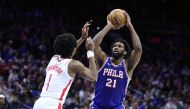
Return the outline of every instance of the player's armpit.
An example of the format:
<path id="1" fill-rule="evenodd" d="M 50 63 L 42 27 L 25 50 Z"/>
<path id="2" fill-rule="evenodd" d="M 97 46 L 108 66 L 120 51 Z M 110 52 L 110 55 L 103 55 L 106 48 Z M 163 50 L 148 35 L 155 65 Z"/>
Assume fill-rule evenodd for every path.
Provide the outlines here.
<path id="1" fill-rule="evenodd" d="M 95 58 L 97 61 L 99 66 L 102 66 L 107 57 L 106 53 L 102 50 L 100 46 L 96 48 L 95 48 L 94 52 L 95 50 Z"/>
<path id="2" fill-rule="evenodd" d="M 130 77 L 132 77 L 132 75 L 133 71 L 139 62 L 142 54 L 142 50 L 133 50 L 131 53 L 130 57 L 128 58 L 127 58 L 126 62 L 127 66 L 127 70 L 129 74 Z"/>

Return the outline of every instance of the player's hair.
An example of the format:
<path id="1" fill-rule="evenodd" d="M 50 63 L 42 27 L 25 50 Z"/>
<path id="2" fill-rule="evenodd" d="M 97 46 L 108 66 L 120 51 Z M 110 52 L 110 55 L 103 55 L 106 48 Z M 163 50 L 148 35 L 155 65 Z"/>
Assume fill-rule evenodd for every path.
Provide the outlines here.
<path id="1" fill-rule="evenodd" d="M 120 42 L 124 44 L 125 51 L 127 51 L 127 54 L 123 57 L 126 59 L 130 56 L 131 52 L 130 46 L 128 42 L 125 40 L 121 38 L 118 38 L 120 39 L 116 39 L 113 43 L 112 42 L 111 49 L 113 49 L 113 47 L 116 42 Z"/>
<path id="2" fill-rule="evenodd" d="M 71 56 L 73 51 L 74 51 L 74 47 L 75 49 L 77 45 L 77 42 L 74 35 L 70 33 L 63 33 L 65 34 L 58 35 L 54 41 L 53 48 L 56 54 L 61 55 L 61 57 L 66 58 L 70 57 Z"/>

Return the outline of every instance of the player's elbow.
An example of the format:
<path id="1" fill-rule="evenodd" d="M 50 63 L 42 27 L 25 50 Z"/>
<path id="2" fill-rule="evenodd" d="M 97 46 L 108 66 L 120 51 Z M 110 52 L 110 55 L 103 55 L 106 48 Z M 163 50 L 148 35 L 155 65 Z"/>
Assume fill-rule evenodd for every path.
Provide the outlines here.
<path id="1" fill-rule="evenodd" d="M 94 43 L 94 49 L 97 50 L 99 48 L 100 44 L 96 43 Z"/>
<path id="2" fill-rule="evenodd" d="M 96 80 L 96 78 L 92 77 L 86 79 L 91 82 L 95 82 Z"/>
<path id="3" fill-rule="evenodd" d="M 95 82 L 97 78 L 97 76 L 96 72 L 92 72 L 94 73 L 91 73 L 90 78 L 91 82 Z"/>
<path id="4" fill-rule="evenodd" d="M 137 54 L 141 55 L 142 53 L 142 47 L 140 46 L 138 47 L 137 47 L 134 49 Z"/>
<path id="5" fill-rule="evenodd" d="M 90 82 L 95 82 L 96 80 L 96 78 L 94 78 L 90 80 L 92 81 Z"/>
<path id="6" fill-rule="evenodd" d="M 93 82 L 95 82 L 97 78 L 96 79 L 97 76 L 96 75 L 92 75 L 91 80 Z"/>

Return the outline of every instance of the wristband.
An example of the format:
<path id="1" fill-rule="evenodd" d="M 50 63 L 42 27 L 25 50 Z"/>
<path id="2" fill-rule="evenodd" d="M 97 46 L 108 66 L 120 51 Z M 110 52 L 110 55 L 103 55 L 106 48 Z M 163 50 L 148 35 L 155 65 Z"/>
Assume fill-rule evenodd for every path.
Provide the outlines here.
<path id="1" fill-rule="evenodd" d="M 0 98 L 1 98 L 5 99 L 5 96 L 1 94 L 0 93 Z"/>
<path id="2" fill-rule="evenodd" d="M 87 51 L 87 58 L 94 57 L 94 52 L 92 51 Z"/>

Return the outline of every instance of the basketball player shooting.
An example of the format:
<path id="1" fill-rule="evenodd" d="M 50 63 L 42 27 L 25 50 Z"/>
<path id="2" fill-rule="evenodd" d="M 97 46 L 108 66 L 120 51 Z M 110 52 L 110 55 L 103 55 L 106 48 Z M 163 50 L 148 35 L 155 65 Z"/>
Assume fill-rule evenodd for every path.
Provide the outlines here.
<path id="1" fill-rule="evenodd" d="M 86 79 L 93 82 L 96 80 L 97 71 L 95 62 L 94 53 L 94 44 L 91 38 L 87 38 L 86 41 L 87 56 L 89 60 L 89 68 L 85 67 L 81 62 L 73 59 L 72 58 L 75 53 L 76 49 L 88 35 L 89 25 L 90 24 L 86 23 L 82 30 L 84 35 L 81 40 L 76 41 L 75 36 L 70 33 L 65 33 L 58 36 L 56 38 L 54 41 L 53 47 L 56 54 L 52 57 L 46 69 L 46 75 L 44 85 L 41 92 L 40 97 L 35 103 L 33 109 L 62 109 L 62 105 L 64 104 L 65 100 L 76 74 L 77 74 Z"/>
<path id="2" fill-rule="evenodd" d="M 139 62 L 141 57 L 142 52 L 142 48 L 140 40 L 132 24 L 129 16 L 126 11 L 122 10 L 123 15 L 124 15 L 127 20 L 125 25 L 128 27 L 132 39 L 133 49 L 130 53 L 130 48 L 128 44 L 125 40 L 121 39 L 116 40 L 112 45 L 111 48 L 112 55 L 110 57 L 101 49 L 100 45 L 105 35 L 112 29 L 119 29 L 120 26 L 115 27 L 116 24 L 113 24 L 114 22 L 119 24 L 121 22 L 119 18 L 114 18 L 111 22 L 108 18 L 115 17 L 109 14 L 107 20 L 107 25 L 98 33 L 97 33 L 93 39 L 95 46 L 95 58 L 97 62 L 97 68 L 99 69 L 97 73 L 98 74 L 97 79 L 95 86 L 95 95 L 92 102 L 90 106 L 90 109 L 125 109 L 125 105 L 124 107 L 123 102 L 125 99 L 126 93 L 129 82 L 131 79 L 135 68 Z M 112 15 L 117 14 L 118 10 L 117 12 Z"/>

